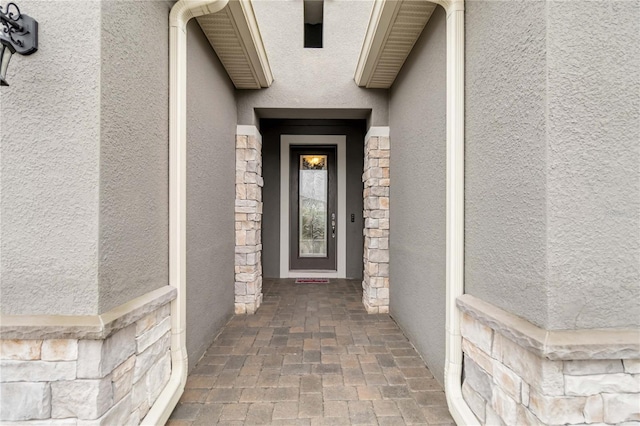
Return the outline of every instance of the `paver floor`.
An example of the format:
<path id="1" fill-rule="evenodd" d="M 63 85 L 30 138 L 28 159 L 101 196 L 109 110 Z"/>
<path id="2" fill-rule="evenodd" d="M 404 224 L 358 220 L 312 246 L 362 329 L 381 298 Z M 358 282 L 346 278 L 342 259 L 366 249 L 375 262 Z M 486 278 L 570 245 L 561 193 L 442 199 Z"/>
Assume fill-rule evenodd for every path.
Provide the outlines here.
<path id="1" fill-rule="evenodd" d="M 226 424 L 231 425 L 351 425 L 455 424 L 448 412 L 443 391 L 413 347 L 389 315 L 368 315 L 362 306 L 361 281 L 332 279 L 329 284 L 295 284 L 294 280 L 265 280 L 263 304 L 255 315 L 233 317 L 210 347 L 188 378 L 185 392 L 166 425 L 173 426 Z"/>

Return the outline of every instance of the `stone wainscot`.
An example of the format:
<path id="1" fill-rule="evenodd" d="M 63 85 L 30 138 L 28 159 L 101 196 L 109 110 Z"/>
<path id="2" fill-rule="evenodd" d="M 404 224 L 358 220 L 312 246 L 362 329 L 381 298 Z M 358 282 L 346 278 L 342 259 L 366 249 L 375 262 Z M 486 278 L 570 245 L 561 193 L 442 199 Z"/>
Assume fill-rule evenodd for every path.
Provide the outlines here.
<path id="1" fill-rule="evenodd" d="M 58 316 L 29 316 L 27 325 L 23 325 L 26 319 L 19 316 L 3 316 L 0 328 L 0 424 L 5 425 L 139 425 L 168 381 L 171 371 L 170 343 L 171 337 L 171 302 L 176 296 L 176 289 L 166 286 L 131 301 L 102 315 L 82 317 Z"/>
<path id="2" fill-rule="evenodd" d="M 582 330 L 550 331 L 542 329 L 529 322 L 470 295 L 463 295 L 457 301 L 462 312 L 461 331 L 463 337 L 464 369 L 463 397 L 483 425 L 640 425 L 640 330 Z"/>

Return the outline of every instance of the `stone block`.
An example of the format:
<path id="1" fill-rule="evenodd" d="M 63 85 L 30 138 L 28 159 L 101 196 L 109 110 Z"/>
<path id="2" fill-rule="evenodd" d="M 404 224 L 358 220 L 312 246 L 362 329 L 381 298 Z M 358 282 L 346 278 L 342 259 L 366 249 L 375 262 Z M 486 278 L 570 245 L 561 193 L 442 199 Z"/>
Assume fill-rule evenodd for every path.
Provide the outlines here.
<path id="1" fill-rule="evenodd" d="M 376 150 L 378 149 L 379 139 L 378 137 L 370 137 L 366 144 L 365 149 L 365 153 L 369 153 L 372 150 Z"/>
<path id="2" fill-rule="evenodd" d="M 133 369 L 135 365 L 136 358 L 135 354 L 115 369 L 112 374 L 111 377 L 113 392 L 113 401 L 116 403 L 131 392 L 133 381 Z"/>
<path id="3" fill-rule="evenodd" d="M 72 361 L 49 362 L 47 361 L 25 361 L 3 360 L 0 363 L 1 378 L 3 382 L 47 382 L 63 380 L 72 380 L 76 378 L 76 362 Z"/>
<path id="4" fill-rule="evenodd" d="M 377 291 L 377 297 L 380 299 L 389 299 L 389 288 L 378 288 Z"/>
<path id="5" fill-rule="evenodd" d="M 384 210 L 388 210 L 389 208 L 389 197 L 379 197 L 378 201 L 379 203 L 379 208 Z"/>
<path id="6" fill-rule="evenodd" d="M 126 397 L 113 406 L 113 407 L 100 418 L 95 420 L 78 420 L 77 426 L 112 426 L 116 425 L 121 426 L 134 426 L 127 423 L 128 419 L 131 418 L 132 408 L 131 399 L 130 397 Z"/>
<path id="7" fill-rule="evenodd" d="M 602 395 L 604 408 L 604 422 L 610 424 L 616 424 L 624 422 L 635 422 L 640 421 L 640 394 L 605 394 Z"/>
<path id="8" fill-rule="evenodd" d="M 46 419 L 50 417 L 51 413 L 51 393 L 49 383 L 38 383 L 21 382 L 17 383 L 0 383 L 0 420 L 5 421 L 23 421 L 35 419 Z"/>
<path id="9" fill-rule="evenodd" d="M 510 369 L 498 361 L 494 359 L 492 370 L 493 370 L 492 374 L 494 382 L 497 386 L 514 400 L 519 403 L 521 402 L 521 391 L 522 379 Z"/>
<path id="10" fill-rule="evenodd" d="M 468 340 L 465 337 L 462 342 L 462 348 L 464 353 L 477 364 L 489 374 L 493 374 L 493 364 L 494 360 L 488 355 Z"/>
<path id="11" fill-rule="evenodd" d="M 464 358 L 464 368 L 465 382 L 475 391 L 479 394 L 487 401 L 491 401 L 494 387 L 492 377 L 485 371 L 478 366 L 475 362 L 465 355 Z"/>
<path id="12" fill-rule="evenodd" d="M 483 422 L 485 421 L 485 415 L 486 401 L 474 390 L 465 382 L 462 386 L 462 391 L 463 397 L 475 415 Z"/>
<path id="13" fill-rule="evenodd" d="M 150 330 L 136 338 L 137 353 L 141 353 L 167 333 L 171 330 L 171 318 L 167 317 Z"/>
<path id="14" fill-rule="evenodd" d="M 614 374 L 607 374 L 583 376 L 565 376 L 565 391 L 566 395 L 585 396 L 594 395 L 602 392 L 611 393 L 640 393 L 640 376 L 636 376 L 622 373 L 616 373 Z"/>
<path id="15" fill-rule="evenodd" d="M 167 383 L 169 379 L 171 371 L 171 361 L 170 352 L 167 351 L 165 355 L 157 361 L 155 365 L 150 368 L 146 376 L 148 393 L 150 394 L 148 399 L 151 406 L 154 403 Z"/>
<path id="16" fill-rule="evenodd" d="M 549 396 L 541 394 L 536 390 L 530 389 L 530 399 L 529 408 L 542 422 L 550 424 L 566 424 L 585 423 L 584 411 L 587 399 L 583 397 Z"/>
<path id="17" fill-rule="evenodd" d="M 493 346 L 492 357 L 500 361 L 507 366 L 531 386 L 542 391 L 545 395 L 564 395 L 564 377 L 562 372 L 563 368 L 562 361 L 552 361 L 547 359 L 543 359 L 523 348 L 507 338 L 498 333 L 494 333 L 494 342 Z"/>
<path id="18" fill-rule="evenodd" d="M 493 390 L 491 402 L 491 406 L 496 413 L 501 417 L 505 424 L 510 425 L 518 425 L 518 403 L 515 401 L 499 388 L 495 387 Z"/>
<path id="19" fill-rule="evenodd" d="M 490 404 L 487 404 L 485 411 L 485 425 L 490 426 L 505 426 L 505 424 L 502 419 L 493 409 Z M 513 425 L 508 425 L 511 426 Z"/>
<path id="20" fill-rule="evenodd" d="M 371 262 L 383 263 L 387 263 L 389 260 L 389 250 L 371 249 L 369 252 L 368 260 Z"/>
<path id="21" fill-rule="evenodd" d="M 247 142 L 248 136 L 246 135 L 236 135 L 236 149 L 243 149 L 247 148 Z"/>
<path id="22" fill-rule="evenodd" d="M 49 339 L 43 341 L 41 353 L 41 359 L 45 361 L 70 361 L 77 360 L 78 354 L 78 340 L 74 339 Z"/>
<path id="23" fill-rule="evenodd" d="M 378 264 L 378 271 L 377 276 L 388 278 L 389 276 L 389 264 L 387 263 L 382 263 Z"/>
<path id="24" fill-rule="evenodd" d="M 0 360 L 39 360 L 41 356 L 41 348 L 43 341 L 39 340 L 6 339 L 0 340 Z"/>
<path id="25" fill-rule="evenodd" d="M 587 398 L 585 405 L 583 414 L 585 419 L 585 423 L 595 423 L 604 421 L 604 413 L 603 400 L 601 395 L 594 395 Z"/>
<path id="26" fill-rule="evenodd" d="M 517 425 L 538 426 L 548 426 L 548 425 L 540 421 L 529 409 L 522 405 L 518 405 L 517 409 L 518 411 Z"/>
<path id="27" fill-rule="evenodd" d="M 631 374 L 640 374 L 640 359 L 627 359 L 623 360 L 624 370 L 624 371 Z"/>
<path id="28" fill-rule="evenodd" d="M 55 382 L 51 384 L 52 401 L 52 409 L 51 414 L 52 418 L 62 418 L 75 417 L 81 419 L 96 419 L 105 413 L 113 404 L 113 392 L 110 378 L 95 380 L 85 380 L 63 381 Z"/>
<path id="29" fill-rule="evenodd" d="M 492 354 L 493 330 L 478 321 L 474 318 L 464 312 L 461 319 L 461 333 L 463 337 L 487 354 Z"/>
<path id="30" fill-rule="evenodd" d="M 564 362 L 564 374 L 569 375 L 586 375 L 599 374 L 620 373 L 624 372 L 622 360 L 573 360 Z"/>
<path id="31" fill-rule="evenodd" d="M 145 316 L 137 321 L 136 322 L 136 337 L 139 336 L 156 325 L 158 318 L 157 312 L 153 312 Z"/>
<path id="32" fill-rule="evenodd" d="M 104 340 L 80 340 L 78 343 L 78 378 L 101 378 L 112 372 L 114 368 L 123 362 L 136 352 L 136 324 L 131 325 L 118 331 L 111 336 Z"/>
<path id="33" fill-rule="evenodd" d="M 167 333 L 136 357 L 134 372 L 133 382 L 137 383 L 140 379 L 157 361 L 160 358 L 166 354 L 170 347 L 170 332 Z"/>
<path id="34" fill-rule="evenodd" d="M 246 283 L 242 282 L 235 282 L 234 285 L 234 294 L 237 295 L 246 295 Z"/>

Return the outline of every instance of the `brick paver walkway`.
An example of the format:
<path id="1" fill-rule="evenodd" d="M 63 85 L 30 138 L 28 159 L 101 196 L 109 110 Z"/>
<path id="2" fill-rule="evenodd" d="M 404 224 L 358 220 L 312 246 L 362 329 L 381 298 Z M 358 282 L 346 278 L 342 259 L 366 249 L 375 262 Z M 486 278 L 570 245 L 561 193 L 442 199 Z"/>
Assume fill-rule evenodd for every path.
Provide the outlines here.
<path id="1" fill-rule="evenodd" d="M 433 424 L 454 424 L 446 407 L 444 392 L 393 320 L 387 315 L 368 315 L 362 306 L 361 281 L 331 280 L 331 284 L 295 284 L 293 280 L 266 280 L 264 284 L 264 303 L 255 315 L 233 317 L 188 378 L 184 395 L 167 424 L 171 426 L 224 424 L 235 425 L 279 424 L 286 425 L 342 425 L 357 424 L 376 425 Z"/>

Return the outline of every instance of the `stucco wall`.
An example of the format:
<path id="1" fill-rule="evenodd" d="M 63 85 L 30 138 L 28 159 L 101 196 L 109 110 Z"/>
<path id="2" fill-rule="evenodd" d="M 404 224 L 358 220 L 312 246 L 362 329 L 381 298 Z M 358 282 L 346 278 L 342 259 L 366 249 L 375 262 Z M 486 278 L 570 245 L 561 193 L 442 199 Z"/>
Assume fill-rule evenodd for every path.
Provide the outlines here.
<path id="1" fill-rule="evenodd" d="M 545 121 L 546 101 L 546 10 L 544 1 L 509 2 L 497 1 L 471 1 L 466 3 L 465 22 L 466 28 L 465 149 L 465 291 L 542 326 L 547 324 L 546 253 L 547 214 L 546 157 L 547 153 Z"/>
<path id="2" fill-rule="evenodd" d="M 234 304 L 234 246 L 235 154 L 236 110 L 233 87 L 227 75 L 196 22 L 192 21 L 188 26 L 187 111 L 187 238 L 187 346 L 190 368 L 194 367 L 221 327 L 233 312 Z"/>
<path id="3" fill-rule="evenodd" d="M 0 87 L 0 150 L 1 154 L 0 207 L 0 271 L 1 311 L 5 314 L 95 314 L 98 310 L 98 256 L 100 93 L 100 7 L 93 2 L 67 1 L 24 1 L 18 2 L 22 12 L 35 18 L 40 24 L 39 51 L 30 56 L 15 55 L 11 61 L 7 77 L 10 87 Z M 82 22 L 83 34 L 69 30 L 68 22 Z"/>
<path id="4" fill-rule="evenodd" d="M 587 3 L 554 1 L 548 5 L 548 73 L 547 171 L 548 201 L 547 208 L 548 302 L 549 306 L 547 327 L 555 329 L 640 326 L 640 1 L 591 2 Z"/>
<path id="5" fill-rule="evenodd" d="M 253 2 L 256 15 L 275 80 L 270 88 L 258 91 L 238 91 L 238 115 L 240 124 L 254 124 L 253 108 L 359 108 L 372 109 L 371 125 L 387 125 L 387 91 L 363 89 L 356 86 L 353 79 L 358 58 L 373 5 L 372 1 L 337 0 L 324 2 L 324 48 L 303 48 L 303 1 L 285 1 L 265 0 Z"/>
<path id="6" fill-rule="evenodd" d="M 446 281 L 445 220 L 446 100 L 446 22 L 444 10 L 438 6 L 391 89 L 390 104 L 390 139 L 391 151 L 390 174 L 391 181 L 390 202 L 390 313 L 409 337 L 435 376 L 442 384 L 444 379 L 445 343 L 445 287 Z"/>
<path id="7" fill-rule="evenodd" d="M 101 85 L 100 148 L 100 260 L 99 272 L 100 292 L 99 310 L 103 312 L 168 283 L 168 17 L 170 1 L 102 1 Z"/>
<path id="8" fill-rule="evenodd" d="M 466 123 L 466 291 L 549 329 L 625 327 L 640 325 L 640 155 L 638 141 L 640 95 L 639 82 L 640 3 L 620 1 L 583 3 L 571 2 L 473 2 L 467 2 Z"/>

